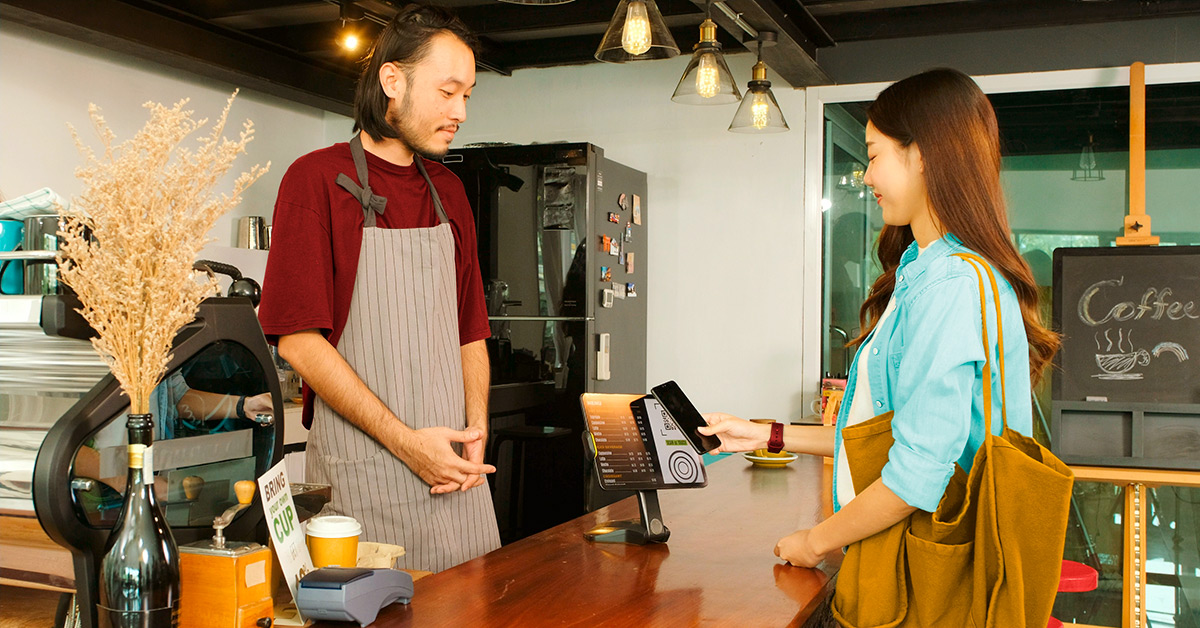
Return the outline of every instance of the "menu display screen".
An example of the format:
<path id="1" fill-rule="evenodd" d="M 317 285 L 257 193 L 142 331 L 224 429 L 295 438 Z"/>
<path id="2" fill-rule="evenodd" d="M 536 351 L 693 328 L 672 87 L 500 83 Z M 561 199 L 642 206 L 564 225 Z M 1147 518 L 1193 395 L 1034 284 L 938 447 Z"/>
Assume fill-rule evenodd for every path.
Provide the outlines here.
<path id="1" fill-rule="evenodd" d="M 588 393 L 580 397 L 586 424 L 596 448 L 595 471 L 601 487 L 608 490 L 645 490 L 649 489 L 703 487 L 708 482 L 701 458 L 658 402 L 652 396 Z"/>

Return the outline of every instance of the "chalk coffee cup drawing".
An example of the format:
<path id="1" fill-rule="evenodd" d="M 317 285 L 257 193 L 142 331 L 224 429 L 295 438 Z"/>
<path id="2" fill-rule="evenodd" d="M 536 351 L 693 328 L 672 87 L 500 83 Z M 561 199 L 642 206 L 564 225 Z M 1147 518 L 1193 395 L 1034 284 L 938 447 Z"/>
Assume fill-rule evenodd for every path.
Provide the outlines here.
<path id="1" fill-rule="evenodd" d="M 314 567 L 319 568 L 333 566 L 353 568 L 357 565 L 358 542 L 363 528 L 355 518 L 346 516 L 322 516 L 313 518 L 307 523 L 306 540 Z"/>

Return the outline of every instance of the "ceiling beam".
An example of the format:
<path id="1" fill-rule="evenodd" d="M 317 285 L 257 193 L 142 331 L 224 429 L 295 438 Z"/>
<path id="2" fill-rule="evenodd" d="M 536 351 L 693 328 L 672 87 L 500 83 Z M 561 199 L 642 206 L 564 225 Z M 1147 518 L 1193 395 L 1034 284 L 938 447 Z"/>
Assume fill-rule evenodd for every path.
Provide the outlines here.
<path id="1" fill-rule="evenodd" d="M 351 115 L 355 77 L 312 62 L 302 57 L 189 24 L 115 0 L 0 0 L 0 18 L 214 79 L 344 115 Z"/>
<path id="2" fill-rule="evenodd" d="M 857 13 L 894 8 L 968 1 L 972 0 L 818 0 L 804 2 L 805 8 L 814 16 L 818 18 L 825 15 Z"/>
<path id="3" fill-rule="evenodd" d="M 757 31 L 771 31 L 777 33 L 777 44 L 763 49 L 763 61 L 776 73 L 792 87 L 831 84 L 833 80 L 815 61 L 817 47 L 834 46 L 834 40 L 798 0 L 723 0 L 726 6 Z M 712 19 L 726 31 L 743 41 L 748 37 L 744 30 L 716 6 L 711 11 Z M 691 0 L 694 4 L 703 9 L 708 0 Z M 754 50 L 754 44 L 747 40 L 746 47 Z"/>
<path id="4" fill-rule="evenodd" d="M 510 68 L 529 68 L 598 63 L 594 56 L 600 41 L 599 36 L 576 36 L 559 38 L 503 42 L 503 48 L 490 53 L 489 57 Z M 699 29 L 694 26 L 669 29 L 681 51 L 681 56 L 689 56 L 694 46 L 699 41 Z M 736 51 L 742 50 L 741 45 L 725 32 L 718 32 L 718 40 L 727 50 Z"/>
<path id="5" fill-rule="evenodd" d="M 992 0 L 985 2 L 965 2 L 946 4 L 928 4 L 863 12 L 822 15 L 820 22 L 836 40 L 842 42 L 976 32 L 1119 21 L 1143 18 L 1155 18 L 1200 15 L 1200 3 L 1193 0 L 1156 0 L 1152 2 L 1077 2 L 1037 0 Z"/>
<path id="6" fill-rule="evenodd" d="M 475 33 L 483 35 L 587 25 L 601 25 L 601 31 L 611 20 L 616 6 L 614 2 L 602 2 L 594 0 L 581 0 L 559 5 L 532 6 L 497 2 L 469 7 L 452 9 Z M 662 15 L 666 18 L 681 15 L 695 15 L 701 12 L 691 0 L 661 0 L 656 3 Z"/>

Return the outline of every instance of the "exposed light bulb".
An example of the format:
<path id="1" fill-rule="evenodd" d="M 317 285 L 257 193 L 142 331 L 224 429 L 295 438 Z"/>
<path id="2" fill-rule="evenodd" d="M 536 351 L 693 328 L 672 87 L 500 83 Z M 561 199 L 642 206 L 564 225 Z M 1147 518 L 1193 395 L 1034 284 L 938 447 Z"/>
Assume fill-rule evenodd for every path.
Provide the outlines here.
<path id="1" fill-rule="evenodd" d="M 651 48 L 652 38 L 648 14 L 645 3 L 641 0 L 632 0 L 628 5 L 626 20 L 622 32 L 622 47 L 624 51 L 632 55 L 642 55 Z"/>
<path id="2" fill-rule="evenodd" d="M 347 33 L 343 38 L 341 43 L 344 48 L 349 51 L 356 51 L 360 45 L 360 39 L 353 33 Z"/>
<path id="3" fill-rule="evenodd" d="M 720 75 L 718 65 L 714 54 L 710 53 L 702 54 L 698 64 L 696 76 L 696 90 L 699 95 L 704 98 L 711 98 L 720 93 Z"/>
<path id="4" fill-rule="evenodd" d="M 754 99 L 751 106 L 752 120 L 752 124 L 755 129 L 762 129 L 768 127 L 769 119 L 770 105 L 767 97 L 765 93 L 753 93 Z"/>

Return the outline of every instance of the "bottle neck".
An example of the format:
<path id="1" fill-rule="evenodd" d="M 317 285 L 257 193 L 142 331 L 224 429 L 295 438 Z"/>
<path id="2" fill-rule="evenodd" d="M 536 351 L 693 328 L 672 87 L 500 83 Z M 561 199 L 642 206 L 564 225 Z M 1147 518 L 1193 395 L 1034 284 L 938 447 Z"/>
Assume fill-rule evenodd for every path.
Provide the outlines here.
<path id="1" fill-rule="evenodd" d="M 146 451 L 153 442 L 153 419 L 151 414 L 130 414 L 127 421 L 128 443 L 128 485 L 133 486 L 140 486 L 143 482 Z"/>

